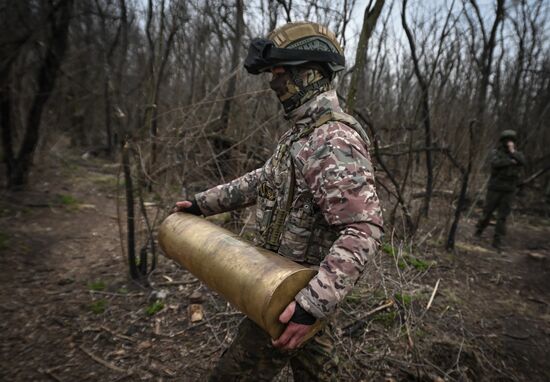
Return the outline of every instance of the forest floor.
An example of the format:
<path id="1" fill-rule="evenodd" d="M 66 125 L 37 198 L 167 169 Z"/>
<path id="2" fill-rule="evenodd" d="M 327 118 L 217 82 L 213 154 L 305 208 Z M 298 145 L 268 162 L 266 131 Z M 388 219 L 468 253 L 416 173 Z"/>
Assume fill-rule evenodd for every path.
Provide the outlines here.
<path id="1" fill-rule="evenodd" d="M 188 273 L 160 255 L 157 270 L 149 278 L 153 288 L 145 289 L 128 280 L 127 262 L 121 250 L 117 212 L 117 165 L 97 159 L 85 160 L 74 154 L 38 162 L 31 175 L 32 183 L 27 191 L 3 194 L 0 203 L 0 381 L 81 381 L 164 380 L 203 381 L 235 334 L 235 328 L 242 316 Z M 500 254 L 489 247 L 491 227 L 481 240 L 471 240 L 474 219 L 462 222 L 455 255 L 446 254 L 438 244 L 426 240 L 422 250 L 404 250 L 396 244 L 387 243 L 377 257 L 375 268 L 381 277 L 366 277 L 348 298 L 335 322 L 335 336 L 342 364 L 339 380 L 500 381 L 550 381 L 550 222 L 546 219 L 515 215 L 509 226 L 508 247 Z M 204 315 L 201 321 L 191 322 L 188 310 L 193 293 L 198 294 Z M 293 380 L 287 368 L 279 375 L 278 380 Z"/>

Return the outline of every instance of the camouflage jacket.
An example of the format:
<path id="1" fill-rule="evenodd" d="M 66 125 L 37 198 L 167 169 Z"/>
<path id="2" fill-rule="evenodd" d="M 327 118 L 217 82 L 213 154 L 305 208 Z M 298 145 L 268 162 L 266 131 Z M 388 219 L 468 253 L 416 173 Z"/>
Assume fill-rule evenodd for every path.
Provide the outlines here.
<path id="1" fill-rule="evenodd" d="M 258 233 L 258 244 L 302 264 L 319 266 L 319 272 L 295 298 L 304 309 L 318 318 L 326 317 L 334 312 L 338 304 L 352 288 L 365 268 L 367 257 L 377 250 L 382 233 L 382 217 L 376 192 L 372 165 L 368 149 L 368 138 L 359 124 L 350 116 L 343 113 L 338 103 L 336 92 L 332 90 L 320 95 L 292 112 L 286 117 L 293 122 L 293 127 L 281 137 L 273 155 L 262 167 L 228 183 L 210 189 L 195 196 L 201 210 L 206 216 L 234 209 L 256 204 L 256 226 Z"/>
<path id="2" fill-rule="evenodd" d="M 525 159 L 522 153 L 518 151 L 511 153 L 501 147 L 493 150 L 490 157 L 491 169 L 491 174 L 488 186 L 489 190 L 504 192 L 515 192 L 521 175 L 522 168 L 525 164 Z"/>

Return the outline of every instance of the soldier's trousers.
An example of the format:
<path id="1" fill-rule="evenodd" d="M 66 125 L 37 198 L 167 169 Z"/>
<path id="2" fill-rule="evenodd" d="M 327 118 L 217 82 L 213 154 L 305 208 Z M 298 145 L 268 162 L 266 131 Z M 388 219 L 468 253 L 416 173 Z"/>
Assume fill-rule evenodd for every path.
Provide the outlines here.
<path id="1" fill-rule="evenodd" d="M 487 227 L 494 212 L 497 212 L 495 232 L 495 242 L 498 244 L 502 238 L 506 233 L 506 220 L 511 211 L 512 205 L 514 198 L 514 192 L 502 192 L 490 190 L 487 193 L 482 217 L 477 224 L 477 232 L 480 233 Z"/>
<path id="2" fill-rule="evenodd" d="M 337 366 L 338 362 L 332 340 L 325 329 L 303 345 L 300 349 L 292 351 L 280 351 L 272 346 L 270 337 L 262 329 L 246 317 L 239 326 L 237 336 L 228 349 L 224 352 L 209 379 L 210 382 L 249 381 L 271 381 L 289 361 L 290 363 L 295 381 L 336 381 Z"/>

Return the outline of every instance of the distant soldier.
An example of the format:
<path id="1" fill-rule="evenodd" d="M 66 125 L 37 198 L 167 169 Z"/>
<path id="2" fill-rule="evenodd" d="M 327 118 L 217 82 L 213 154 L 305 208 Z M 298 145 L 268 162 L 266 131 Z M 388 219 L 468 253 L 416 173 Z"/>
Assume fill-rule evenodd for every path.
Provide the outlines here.
<path id="1" fill-rule="evenodd" d="M 494 211 L 498 211 L 493 243 L 492 244 L 496 249 L 501 250 L 502 240 L 506 233 L 506 220 L 511 211 L 512 205 L 519 181 L 522 167 L 525 166 L 525 160 L 523 154 L 516 149 L 516 132 L 513 130 L 503 130 L 500 136 L 499 146 L 493 150 L 490 157 L 491 173 L 482 217 L 477 224 L 476 236 L 480 237 L 483 231 L 488 225 Z"/>
<path id="2" fill-rule="evenodd" d="M 271 33 L 267 39 L 259 38 L 252 40 L 245 66 L 250 74 L 272 72 L 270 85 L 281 102 L 291 127 L 280 139 L 274 153 L 262 167 L 228 183 L 195 195 L 195 200 L 178 202 L 176 210 L 206 215 L 211 215 L 255 204 L 259 245 L 304 265 L 318 269 L 318 273 L 284 310 L 278 320 L 287 325 L 282 335 L 272 342 L 267 334 L 251 320 L 245 319 L 239 327 L 235 340 L 222 356 L 211 377 L 210 381 L 270 381 L 289 361 L 296 381 L 327 381 L 336 379 L 337 361 L 332 338 L 325 328 L 298 349 L 298 345 L 316 320 L 331 317 L 339 304 L 350 291 L 365 269 L 367 258 L 373 255 L 379 246 L 382 233 L 382 216 L 375 188 L 374 173 L 368 149 L 368 137 L 359 123 L 341 109 L 331 83 L 336 72 L 345 69 L 343 51 L 333 34 L 324 26 L 307 22 L 287 24 Z"/>

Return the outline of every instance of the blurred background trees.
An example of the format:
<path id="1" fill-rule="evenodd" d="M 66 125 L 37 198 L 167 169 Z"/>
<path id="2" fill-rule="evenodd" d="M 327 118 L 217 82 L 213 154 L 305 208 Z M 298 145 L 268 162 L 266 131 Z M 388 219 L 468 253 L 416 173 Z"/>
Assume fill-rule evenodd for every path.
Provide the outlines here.
<path id="1" fill-rule="evenodd" d="M 550 138 L 550 55 L 548 21 L 550 3 L 543 0 L 446 1 L 302 0 L 81 0 L 1 1 L 0 114 L 5 185 L 14 189 L 32 181 L 31 163 L 50 154 L 64 142 L 83 155 L 101 155 L 117 161 L 124 143 L 132 155 L 132 175 L 143 196 L 165 206 L 259 166 L 268 158 L 278 138 L 288 125 L 277 101 L 268 88 L 266 76 L 249 76 L 242 66 L 249 40 L 289 21 L 308 20 L 328 25 L 345 47 L 348 65 L 336 84 L 343 105 L 369 128 L 379 190 L 389 227 L 412 235 L 420 226 L 442 239 L 463 210 L 467 215 L 483 191 L 487 177 L 486 158 L 502 129 L 517 129 L 520 147 L 529 158 L 528 175 L 548 166 Z M 536 179 L 521 206 L 535 208 L 543 196 Z M 246 215 L 234 214 L 235 222 Z"/>

